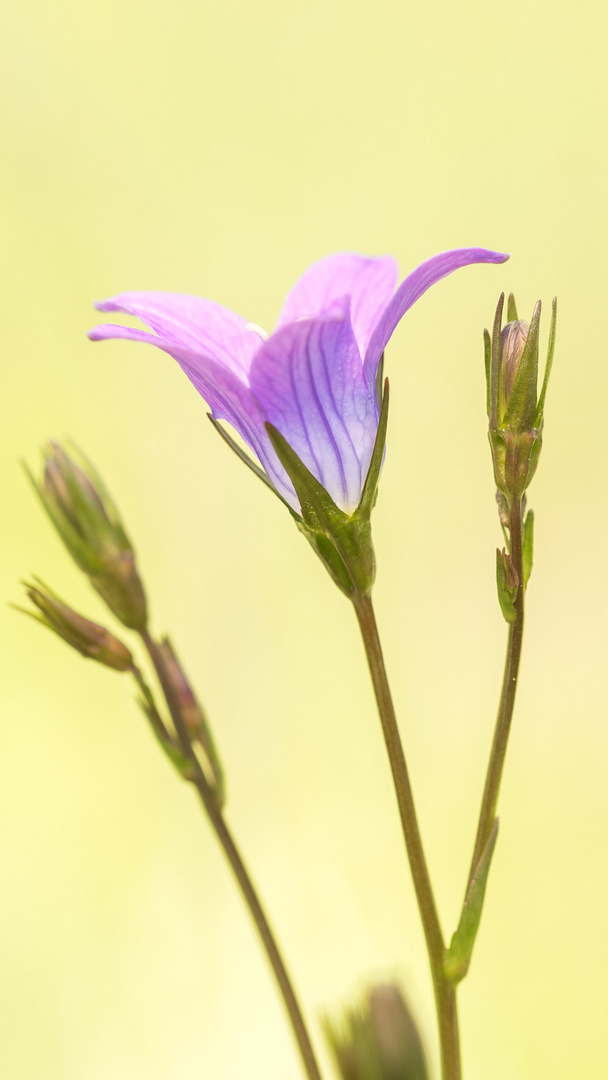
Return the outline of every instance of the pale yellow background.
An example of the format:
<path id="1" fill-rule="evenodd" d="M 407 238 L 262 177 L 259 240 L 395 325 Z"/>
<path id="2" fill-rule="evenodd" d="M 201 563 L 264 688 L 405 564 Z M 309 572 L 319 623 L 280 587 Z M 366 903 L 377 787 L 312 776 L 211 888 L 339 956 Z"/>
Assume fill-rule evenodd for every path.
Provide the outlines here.
<path id="1" fill-rule="evenodd" d="M 515 289 L 524 314 L 540 296 L 547 307 L 557 292 L 561 318 L 542 462 L 530 494 L 537 516 L 536 566 L 530 587 L 524 661 L 501 809 L 501 831 L 473 968 L 461 994 L 465 1080 L 556 1080 L 607 1076 L 608 713 L 606 355 L 606 7 L 600 2 L 483 4 L 260 0 L 256 2 L 24 0 L 4 5 L 0 46 L 2 169 L 2 602 L 21 598 L 17 578 L 36 572 L 92 617 L 106 617 L 50 530 L 17 464 L 21 456 L 34 464 L 46 436 L 71 436 L 89 452 L 113 489 L 138 548 L 158 630 L 169 628 L 211 714 L 229 778 L 229 817 L 259 882 L 294 970 L 323 1057 L 318 1018 L 373 977 L 398 976 L 416 1008 L 436 1070 L 434 1017 L 425 955 L 371 692 L 352 615 L 281 507 L 224 448 L 205 419 L 205 407 L 170 358 L 138 344 L 88 344 L 93 300 L 127 289 L 163 289 L 211 296 L 271 330 L 286 289 L 312 260 L 338 249 L 395 254 L 404 273 L 435 251 L 482 244 L 514 253 L 507 266 L 467 268 L 433 289 L 406 318 L 387 351 L 393 401 L 386 466 L 375 520 L 378 613 L 445 932 L 455 925 L 463 889 L 500 681 L 505 632 L 494 593 L 494 547 L 500 541 L 485 428 L 481 335 L 501 289 Z M 0 607 L 1 704 L 0 803 L 0 1074 L 11 1080 L 297 1080 L 299 1066 L 252 929 L 204 818 L 159 753 L 134 705 L 128 680 L 88 664 L 9 608 Z"/>

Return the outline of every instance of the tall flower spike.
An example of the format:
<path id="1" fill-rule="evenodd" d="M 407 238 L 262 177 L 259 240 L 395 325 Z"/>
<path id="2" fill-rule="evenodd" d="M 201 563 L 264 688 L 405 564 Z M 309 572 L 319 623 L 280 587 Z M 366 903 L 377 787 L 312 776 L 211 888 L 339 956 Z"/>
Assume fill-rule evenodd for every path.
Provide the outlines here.
<path id="1" fill-rule="evenodd" d="M 191 296 L 156 292 L 126 292 L 96 305 L 102 312 L 119 312 L 138 317 L 152 332 L 116 325 L 100 325 L 88 334 L 92 340 L 120 338 L 154 344 L 172 356 L 210 406 L 214 421 L 228 421 L 254 454 L 271 486 L 297 515 L 302 511 L 295 487 L 277 453 L 265 424 L 275 428 L 341 511 L 351 515 L 360 502 L 381 416 L 375 381 L 381 356 L 401 318 L 429 287 L 457 269 L 473 263 L 503 263 L 509 256 L 476 247 L 445 252 L 418 266 L 396 289 L 397 265 L 391 257 L 371 258 L 349 252 L 326 257 L 309 268 L 289 292 L 274 332 L 264 341 L 258 327 L 218 304 Z"/>

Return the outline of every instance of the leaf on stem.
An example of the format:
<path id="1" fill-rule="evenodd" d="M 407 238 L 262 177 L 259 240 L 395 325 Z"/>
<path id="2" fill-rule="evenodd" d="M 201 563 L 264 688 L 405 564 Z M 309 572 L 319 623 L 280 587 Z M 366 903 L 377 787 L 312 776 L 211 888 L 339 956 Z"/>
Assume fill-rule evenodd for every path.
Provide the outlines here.
<path id="1" fill-rule="evenodd" d="M 524 588 L 526 588 L 531 574 L 533 563 L 534 518 L 534 514 L 533 510 L 529 510 L 525 518 L 523 536 L 522 559 L 523 568 Z"/>
<path id="2" fill-rule="evenodd" d="M 501 550 L 496 548 L 496 577 L 498 598 L 503 616 L 508 623 L 516 622 L 517 614 L 514 604 L 519 584 L 519 578 L 509 554 L 505 551 L 505 547 Z"/>
<path id="3" fill-rule="evenodd" d="M 489 871 L 498 833 L 498 818 L 496 818 L 489 837 L 467 891 L 458 927 L 453 936 L 444 960 L 444 969 L 447 979 L 455 985 L 466 976 L 470 964 L 474 945 L 479 928 Z"/>

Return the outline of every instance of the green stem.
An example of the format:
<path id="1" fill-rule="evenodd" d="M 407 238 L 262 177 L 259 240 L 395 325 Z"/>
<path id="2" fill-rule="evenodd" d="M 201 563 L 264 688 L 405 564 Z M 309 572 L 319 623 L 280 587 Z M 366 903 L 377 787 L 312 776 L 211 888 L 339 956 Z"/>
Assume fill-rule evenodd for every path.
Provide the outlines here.
<path id="1" fill-rule="evenodd" d="M 513 713 L 522 648 L 524 621 L 524 583 L 522 549 L 523 534 L 521 498 L 516 498 L 511 505 L 509 522 L 510 544 L 510 556 L 519 579 L 519 583 L 515 601 L 516 619 L 509 627 L 504 674 L 498 712 L 486 778 L 475 844 L 469 877 L 470 882 L 491 832 L 496 815 L 499 794 Z"/>
<path id="2" fill-rule="evenodd" d="M 371 597 L 355 594 L 353 601 L 365 648 L 393 778 L 406 848 L 425 937 L 432 975 L 438 1021 L 442 1074 L 442 1080 L 461 1080 L 459 1036 L 456 995 L 455 987 L 446 979 L 444 972 L 445 945 L 425 857 L 409 777 L 386 672 Z"/>
<path id="3" fill-rule="evenodd" d="M 167 675 L 162 655 L 156 643 L 147 631 L 142 631 L 141 636 L 155 669 L 169 708 L 174 725 L 184 753 L 192 763 L 195 776 L 194 782 L 208 817 L 235 877 L 256 928 L 271 967 L 287 1013 L 308 1080 L 321 1080 L 321 1075 L 299 1002 L 270 925 L 244 862 L 207 780 L 191 743 L 170 681 Z"/>

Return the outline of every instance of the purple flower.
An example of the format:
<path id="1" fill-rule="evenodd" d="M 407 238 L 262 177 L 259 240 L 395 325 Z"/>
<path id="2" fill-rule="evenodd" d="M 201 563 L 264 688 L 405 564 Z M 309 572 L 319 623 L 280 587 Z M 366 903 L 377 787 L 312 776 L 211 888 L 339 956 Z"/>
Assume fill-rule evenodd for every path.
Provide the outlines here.
<path id="1" fill-rule="evenodd" d="M 358 505 L 369 466 L 380 414 L 375 378 L 383 351 L 403 315 L 430 286 L 460 267 L 475 263 L 503 263 L 509 256 L 477 247 L 440 253 L 420 265 L 397 287 L 397 264 L 392 257 L 372 258 L 350 253 L 334 254 L 312 265 L 295 284 L 284 302 L 276 328 L 270 338 L 256 326 L 215 302 L 193 296 L 159 292 L 125 292 L 96 305 L 101 312 L 120 312 L 135 316 L 150 328 L 150 332 L 118 325 L 100 325 L 88 334 L 91 339 L 121 338 L 150 343 L 171 354 L 211 408 L 214 419 L 227 420 L 256 455 L 271 484 L 293 509 L 300 511 L 297 495 L 270 442 L 264 423 L 272 423 L 341 509 L 350 514 Z"/>

